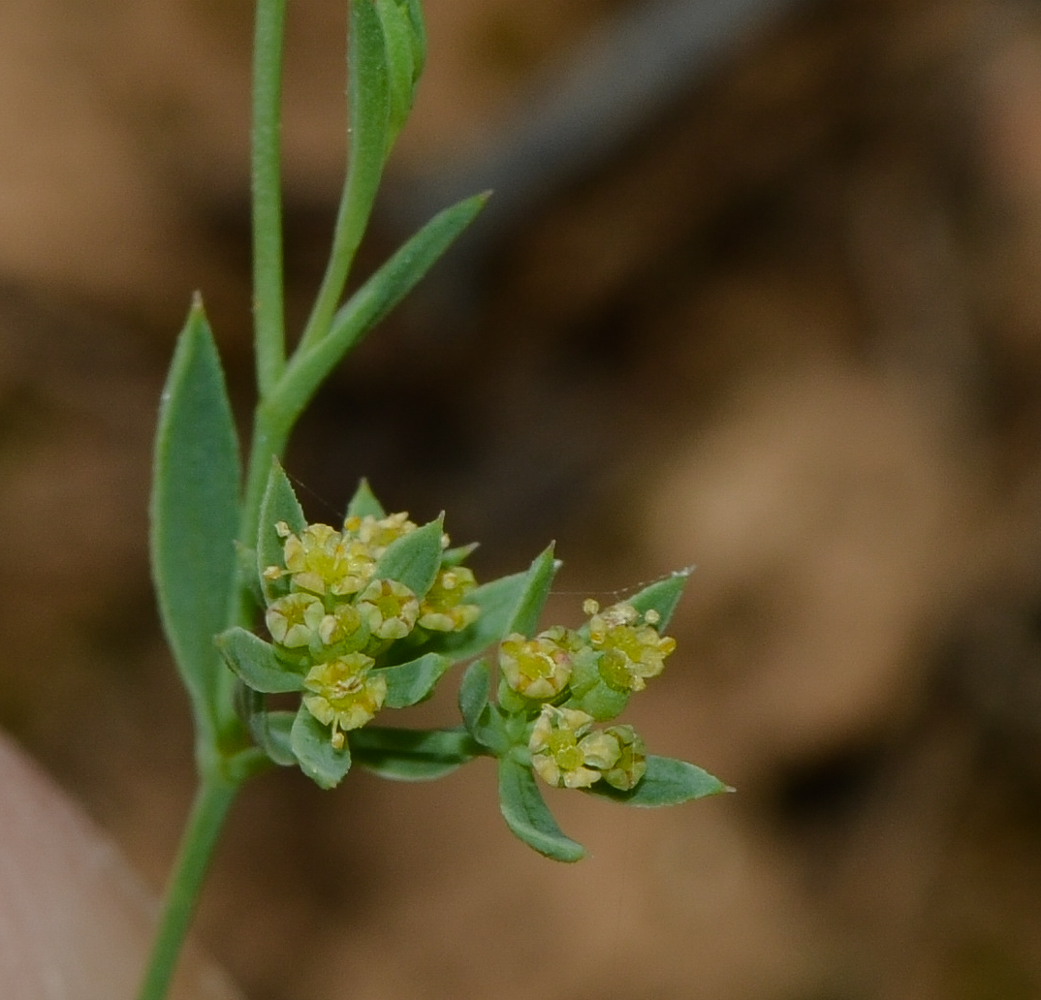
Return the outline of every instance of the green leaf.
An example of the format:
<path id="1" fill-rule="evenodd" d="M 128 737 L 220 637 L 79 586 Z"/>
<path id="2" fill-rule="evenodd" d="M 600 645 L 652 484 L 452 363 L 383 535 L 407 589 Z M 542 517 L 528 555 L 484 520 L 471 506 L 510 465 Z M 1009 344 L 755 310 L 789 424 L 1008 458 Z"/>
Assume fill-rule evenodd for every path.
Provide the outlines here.
<path id="1" fill-rule="evenodd" d="M 509 749 L 511 741 L 504 727 L 502 717 L 496 707 L 489 703 L 490 672 L 486 661 L 479 660 L 470 664 L 462 677 L 458 699 L 460 711 L 466 728 L 477 742 L 491 751 L 493 755 L 500 756 Z"/>
<path id="2" fill-rule="evenodd" d="M 648 755 L 646 774 L 634 789 L 625 792 L 612 788 L 604 782 L 600 781 L 584 790 L 591 794 L 639 807 L 654 807 L 679 804 L 689 801 L 734 790 L 724 783 L 696 765 L 677 759 Z"/>
<path id="3" fill-rule="evenodd" d="M 468 543 L 468 544 L 451 548 L 444 551 L 442 555 L 441 565 L 445 568 L 459 566 L 480 546 L 478 542 Z"/>
<path id="4" fill-rule="evenodd" d="M 407 242 L 374 274 L 368 279 L 334 315 L 328 334 L 316 341 L 303 343 L 288 366 L 271 400 L 271 407 L 291 415 L 299 414 L 318 387 L 344 355 L 414 287 L 474 218 L 487 200 L 487 195 L 477 195 L 462 201 L 438 214 Z M 352 10 L 364 5 L 352 2 Z"/>
<path id="5" fill-rule="evenodd" d="M 530 767 L 519 763 L 508 755 L 499 759 L 499 791 L 501 812 L 511 830 L 523 841 L 540 853 L 554 860 L 571 863 L 580 860 L 585 854 L 583 847 L 563 834 L 545 804 Z"/>
<path id="6" fill-rule="evenodd" d="M 481 659 L 470 664 L 464 673 L 460 683 L 458 702 L 461 715 L 467 729 L 472 733 L 489 704 L 490 682 L 490 673 L 487 663 Z"/>
<path id="7" fill-rule="evenodd" d="M 270 602 L 288 591 L 288 585 L 285 578 L 273 581 L 265 579 L 264 572 L 268 566 L 284 567 L 284 539 L 277 533 L 275 525 L 284 521 L 292 532 L 299 535 L 306 525 L 305 516 L 289 480 L 277 459 L 273 459 L 260 509 L 257 548 L 257 573 L 265 599 Z"/>
<path id="8" fill-rule="evenodd" d="M 689 567 L 682 570 L 674 572 L 668 576 L 651 584 L 640 591 L 627 601 L 640 612 L 645 613 L 649 610 L 655 610 L 660 616 L 660 620 L 656 627 L 660 632 L 665 629 L 681 596 L 694 567 Z"/>
<path id="9" fill-rule="evenodd" d="M 388 150 L 407 118 L 412 106 L 415 87 L 419 74 L 419 69 L 416 65 L 416 49 L 413 24 L 407 9 L 402 7 L 397 0 L 376 0 L 375 7 L 380 20 L 384 35 L 389 96 L 390 100 L 388 130 Z"/>
<path id="10" fill-rule="evenodd" d="M 390 780 L 411 781 L 433 780 L 451 772 L 483 752 L 463 728 L 427 731 L 376 727 L 364 727 L 348 733 L 352 755 L 355 762 Z"/>
<path id="11" fill-rule="evenodd" d="M 238 525 L 240 472 L 238 443 L 219 358 L 200 300 L 196 299 L 180 336 L 162 398 L 154 454 L 150 541 L 152 572 L 163 626 L 178 668 L 190 695 L 200 738 L 211 746 L 219 731 L 236 718 L 231 713 L 233 681 L 214 646 L 213 637 L 227 625 L 235 585 L 237 556 L 234 543 Z"/>
<path id="12" fill-rule="evenodd" d="M 267 754 L 274 763 L 280 766 L 292 766 L 298 762 L 292 748 L 292 729 L 297 713 L 288 711 L 260 711 L 250 717 L 250 729 L 257 743 Z"/>
<path id="13" fill-rule="evenodd" d="M 450 667 L 452 661 L 445 657 L 435 653 L 428 653 L 412 661 L 398 665 L 374 669 L 371 673 L 383 675 L 387 682 L 387 693 L 384 707 L 393 708 L 404 708 L 418 703 L 431 696 L 438 681 Z"/>
<path id="14" fill-rule="evenodd" d="M 522 591 L 504 634 L 519 633 L 529 638 L 534 634 L 545 603 L 548 598 L 552 581 L 561 563 L 553 558 L 553 545 L 551 544 L 533 561 L 525 578 Z"/>
<path id="15" fill-rule="evenodd" d="M 363 518 L 367 516 L 371 516 L 380 520 L 386 516 L 386 512 L 381 504 L 372 491 L 366 478 L 362 478 L 347 508 L 346 516 Z"/>
<path id="16" fill-rule="evenodd" d="M 305 774 L 321 787 L 327 789 L 335 787 L 349 771 L 351 764 L 351 754 L 347 743 L 338 751 L 331 744 L 329 727 L 323 725 L 314 718 L 302 703 L 292 724 L 290 738 L 293 754 Z"/>
<path id="17" fill-rule="evenodd" d="M 264 693 L 283 693 L 303 690 L 303 679 L 301 675 L 291 670 L 277 658 L 275 648 L 249 631 L 236 626 L 219 635 L 216 640 L 217 646 L 228 665 L 247 686 L 256 691 Z"/>
<path id="18" fill-rule="evenodd" d="M 442 517 L 402 536 L 390 544 L 376 566 L 375 578 L 395 580 L 408 587 L 422 600 L 436 579 L 440 564 L 442 551 L 443 521 Z"/>

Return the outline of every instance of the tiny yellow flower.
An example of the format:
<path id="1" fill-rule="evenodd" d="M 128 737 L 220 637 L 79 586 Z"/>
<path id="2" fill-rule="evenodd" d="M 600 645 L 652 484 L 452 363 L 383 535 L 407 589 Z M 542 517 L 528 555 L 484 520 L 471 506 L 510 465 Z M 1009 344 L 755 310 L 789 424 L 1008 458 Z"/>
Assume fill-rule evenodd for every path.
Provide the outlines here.
<path id="1" fill-rule="evenodd" d="M 602 769 L 604 780 L 613 787 L 626 792 L 636 786 L 643 777 L 647 768 L 644 742 L 628 724 L 608 727 L 603 734 L 614 739 L 619 749 L 619 753 L 615 762 Z"/>
<path id="2" fill-rule="evenodd" d="M 419 602 L 411 589 L 397 581 L 386 579 L 372 581 L 358 596 L 356 606 L 357 610 L 373 636 L 380 639 L 395 640 L 403 638 L 409 634 L 415 626 L 419 613 Z"/>
<path id="3" fill-rule="evenodd" d="M 311 594 L 296 592 L 275 600 L 268 608 L 265 615 L 265 620 L 269 633 L 276 643 L 288 648 L 308 647 L 312 638 L 319 629 L 324 613 L 322 602 Z"/>
<path id="4" fill-rule="evenodd" d="M 418 625 L 430 630 L 446 632 L 459 631 L 471 624 L 479 617 L 480 610 L 477 605 L 463 603 L 463 599 L 477 585 L 472 571 L 468 567 L 456 566 L 440 570 L 434 583 L 421 604 Z"/>
<path id="5" fill-rule="evenodd" d="M 392 542 L 415 530 L 417 525 L 408 519 L 408 512 L 399 512 L 378 519 L 369 514 L 364 517 L 351 516 L 344 520 L 344 533 L 359 540 L 377 559 Z"/>
<path id="6" fill-rule="evenodd" d="M 533 771 L 548 784 L 555 787 L 578 788 L 589 787 L 601 778 L 603 770 L 613 767 L 618 759 L 620 751 L 617 739 L 603 732 L 589 733 L 594 718 L 586 713 L 576 710 L 544 705 L 532 729 L 529 746 Z"/>
<path id="7" fill-rule="evenodd" d="M 657 612 L 648 611 L 640 625 L 640 613 L 632 605 L 624 604 L 615 605 L 601 612 L 595 601 L 587 601 L 584 606 L 586 612 L 591 614 L 589 625 L 589 639 L 592 647 L 601 652 L 598 671 L 606 684 L 619 691 L 640 691 L 646 687 L 646 680 L 662 672 L 665 658 L 675 649 L 676 643 L 673 638 L 660 636 L 654 625 L 661 620 Z"/>
<path id="8" fill-rule="evenodd" d="M 386 696 L 387 684 L 383 675 L 369 673 L 374 660 L 360 653 L 352 653 L 313 666 L 304 679 L 304 685 L 308 692 L 303 697 L 303 703 L 312 716 L 324 725 L 331 725 L 331 745 L 340 750 L 345 742 L 344 732 L 361 727 L 371 720 L 382 706 Z"/>
<path id="9" fill-rule="evenodd" d="M 362 649 L 368 639 L 369 633 L 361 614 L 352 604 L 339 604 L 332 613 L 324 616 L 318 626 L 318 635 L 325 646 L 338 646 L 346 643 L 354 650 Z"/>
<path id="10" fill-rule="evenodd" d="M 283 521 L 278 523 L 275 528 L 285 539 L 283 550 L 286 572 L 291 576 L 293 588 L 319 595 L 346 596 L 361 590 L 371 577 L 375 567 L 375 561 L 366 547 L 340 533 L 328 525 L 317 523 L 306 526 L 299 536 L 291 532 Z M 279 567 L 268 567 L 263 574 L 268 579 L 278 579 L 284 574 Z"/>
<path id="11" fill-rule="evenodd" d="M 572 675 L 572 654 L 575 644 L 575 634 L 563 627 L 557 626 L 529 640 L 519 633 L 514 633 L 506 637 L 500 645 L 499 659 L 501 670 L 509 688 L 527 698 L 547 700 L 554 697 L 564 690 Z"/>

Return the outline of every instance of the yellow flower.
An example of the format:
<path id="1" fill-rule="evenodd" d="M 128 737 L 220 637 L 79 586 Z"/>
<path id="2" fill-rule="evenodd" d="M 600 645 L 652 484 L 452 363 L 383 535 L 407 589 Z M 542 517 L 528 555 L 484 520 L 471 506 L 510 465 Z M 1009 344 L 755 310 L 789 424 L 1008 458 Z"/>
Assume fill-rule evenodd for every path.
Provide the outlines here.
<path id="1" fill-rule="evenodd" d="M 294 648 L 308 646 L 319 628 L 324 614 L 324 609 L 320 600 L 312 595 L 305 593 L 292 593 L 274 601 L 268 608 L 265 615 L 265 621 L 270 634 L 275 642 L 287 648 Z"/>
<path id="2" fill-rule="evenodd" d="M 528 698 L 545 700 L 555 697 L 567 686 L 572 673 L 572 654 L 575 642 L 574 634 L 564 627 L 557 626 L 529 640 L 519 633 L 510 634 L 501 642 L 499 657 L 501 670 L 510 689 Z"/>
<path id="3" fill-rule="evenodd" d="M 324 725 L 331 725 L 331 745 L 337 749 L 342 748 L 345 740 L 344 732 L 361 727 L 371 720 L 384 703 L 388 685 L 382 675 L 369 673 L 374 660 L 360 653 L 352 653 L 313 666 L 304 679 L 304 685 L 308 692 L 303 697 L 303 703 L 312 716 Z"/>
<path id="4" fill-rule="evenodd" d="M 291 532 L 284 521 L 275 525 L 279 535 L 285 539 L 283 550 L 286 572 L 290 575 L 294 589 L 307 591 L 317 595 L 347 596 L 361 590 L 371 577 L 375 567 L 375 560 L 367 548 L 356 540 L 346 537 L 328 525 L 318 523 L 307 525 L 299 536 Z M 269 567 L 264 574 L 267 579 L 276 579 L 283 574 L 278 567 Z"/>
<path id="5" fill-rule="evenodd" d="M 346 518 L 344 522 L 344 530 L 345 534 L 356 539 L 378 559 L 392 542 L 415 530 L 417 525 L 408 519 L 408 512 L 399 512 L 378 519 L 369 514 L 363 517 L 353 516 Z"/>
<path id="6" fill-rule="evenodd" d="M 655 626 L 660 619 L 656 611 L 650 610 L 644 615 L 642 625 L 640 613 L 630 604 L 615 605 L 601 612 L 595 601 L 587 601 L 583 607 L 590 616 L 589 637 L 591 647 L 601 652 L 599 672 L 605 683 L 619 691 L 638 691 L 646 688 L 646 679 L 656 676 L 662 672 L 665 658 L 675 649 L 676 643 L 672 637 L 660 637 Z"/>
<path id="7" fill-rule="evenodd" d="M 479 617 L 480 610 L 477 605 L 462 603 L 464 598 L 477 585 L 472 571 L 468 567 L 456 566 L 440 570 L 434 583 L 421 604 L 418 625 L 430 630 L 446 632 L 459 631 L 471 624 Z"/>
<path id="8" fill-rule="evenodd" d="M 614 766 L 621 754 L 617 738 L 603 731 L 589 732 L 594 719 L 586 713 L 576 710 L 544 705 L 533 727 L 529 742 L 529 748 L 533 770 L 548 784 L 556 787 L 579 788 L 589 787 L 601 778 L 603 771 Z"/>
<path id="9" fill-rule="evenodd" d="M 629 724 L 608 727 L 603 734 L 614 739 L 619 749 L 616 761 L 603 769 L 603 778 L 610 786 L 626 792 L 636 786 L 646 773 L 647 768 L 644 743 Z"/>
<path id="10" fill-rule="evenodd" d="M 318 634 L 322 642 L 327 646 L 341 646 L 346 643 L 353 650 L 361 650 L 370 636 L 360 613 L 353 604 L 339 604 L 331 614 L 325 614 L 318 627 Z"/>
<path id="11" fill-rule="evenodd" d="M 415 626 L 419 612 L 419 602 L 411 589 L 397 581 L 385 579 L 372 581 L 358 596 L 356 606 L 357 610 L 373 636 L 381 639 L 396 640 L 406 637 Z"/>

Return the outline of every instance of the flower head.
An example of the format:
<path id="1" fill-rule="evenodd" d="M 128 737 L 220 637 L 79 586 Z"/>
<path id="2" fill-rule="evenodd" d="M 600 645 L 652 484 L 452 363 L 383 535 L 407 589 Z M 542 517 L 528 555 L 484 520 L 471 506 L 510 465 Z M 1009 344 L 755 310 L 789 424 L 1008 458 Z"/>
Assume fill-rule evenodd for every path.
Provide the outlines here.
<path id="1" fill-rule="evenodd" d="M 603 769 L 603 778 L 610 786 L 626 792 L 635 787 L 643 777 L 647 770 L 645 746 L 642 740 L 630 725 L 619 725 L 607 728 L 603 733 L 615 741 L 619 750 L 617 758 L 614 762 Z"/>
<path id="2" fill-rule="evenodd" d="M 424 628 L 434 631 L 448 632 L 459 631 L 471 624 L 479 617 L 480 609 L 477 605 L 464 603 L 464 598 L 477 585 L 472 571 L 468 567 L 457 566 L 442 568 L 421 604 L 418 624 Z"/>
<path id="3" fill-rule="evenodd" d="M 515 692 L 531 699 L 542 700 L 553 698 L 565 689 L 572 674 L 572 657 L 576 643 L 575 634 L 564 627 L 556 626 L 529 640 L 519 633 L 510 634 L 501 643 L 499 655 L 500 666 L 508 687 Z"/>
<path id="4" fill-rule="evenodd" d="M 358 612 L 374 637 L 387 640 L 396 640 L 406 637 L 415 626 L 419 612 L 419 602 L 411 589 L 394 579 L 373 580 L 358 596 L 356 606 Z"/>
<path id="5" fill-rule="evenodd" d="M 275 642 L 287 648 L 296 648 L 308 646 L 318 631 L 324 615 L 324 607 L 318 598 L 308 593 L 296 592 L 277 599 L 270 604 L 265 615 L 265 622 L 270 633 Z"/>
<path id="6" fill-rule="evenodd" d="M 344 745 L 344 732 L 358 728 L 370 721 L 382 706 L 387 693 L 387 684 L 383 675 L 369 673 L 374 661 L 362 653 L 351 653 L 313 666 L 303 680 L 307 693 L 303 697 L 304 706 L 320 723 L 331 726 L 331 744 L 338 750 Z"/>
<path id="7" fill-rule="evenodd" d="M 676 643 L 673 638 L 660 636 L 656 627 L 661 618 L 653 609 L 642 616 L 636 608 L 628 604 L 614 605 L 601 612 L 596 601 L 587 601 L 583 607 L 591 615 L 589 625 L 589 640 L 592 647 L 600 652 L 599 673 L 606 684 L 619 691 L 638 691 L 646 688 L 646 679 L 656 676 L 662 672 L 665 658 L 675 649 Z"/>
<path id="8" fill-rule="evenodd" d="M 528 745 L 533 769 L 546 783 L 556 787 L 579 788 L 589 787 L 601 778 L 603 770 L 614 766 L 619 756 L 620 750 L 617 740 L 603 731 L 590 732 L 593 721 L 592 716 L 577 710 L 557 707 L 546 704 L 533 727 Z"/>

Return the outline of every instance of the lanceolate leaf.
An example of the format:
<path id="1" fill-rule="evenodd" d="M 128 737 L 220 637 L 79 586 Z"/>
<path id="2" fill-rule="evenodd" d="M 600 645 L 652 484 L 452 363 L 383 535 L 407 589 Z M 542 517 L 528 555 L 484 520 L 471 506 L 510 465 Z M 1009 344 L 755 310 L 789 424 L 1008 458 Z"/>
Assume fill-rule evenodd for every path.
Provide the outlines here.
<path id="1" fill-rule="evenodd" d="M 576 862 L 586 854 L 581 845 L 565 836 L 559 828 L 545 804 L 530 767 L 523 765 L 507 755 L 499 759 L 499 790 L 501 811 L 510 829 L 523 841 L 540 853 L 552 859 L 564 862 Z"/>
<path id="2" fill-rule="evenodd" d="M 380 727 L 363 727 L 348 734 L 354 761 L 388 779 L 406 781 L 433 780 L 451 772 L 483 752 L 464 729 L 423 731 Z"/>
<path id="3" fill-rule="evenodd" d="M 506 753 L 510 746 L 511 740 L 504 726 L 502 717 L 498 709 L 489 702 L 490 676 L 486 661 L 479 660 L 470 664 L 462 678 L 458 697 L 460 712 L 466 727 L 475 740 L 497 757 Z"/>
<path id="4" fill-rule="evenodd" d="M 351 768 L 351 755 L 346 742 L 342 749 L 336 749 L 331 744 L 329 727 L 322 725 L 310 713 L 302 703 L 292 724 L 290 736 L 292 750 L 303 771 L 322 788 L 328 789 L 336 786 Z"/>
<path id="5" fill-rule="evenodd" d="M 271 566 L 284 567 L 284 540 L 277 532 L 276 525 L 283 521 L 292 532 L 298 534 L 302 532 L 306 523 L 304 514 L 290 482 L 278 461 L 273 459 L 260 510 L 257 550 L 257 571 L 265 598 L 270 602 L 288 590 L 285 580 L 269 581 L 264 576 L 264 571 Z"/>
<path id="6" fill-rule="evenodd" d="M 172 652 L 190 694 L 200 737 L 209 744 L 230 715 L 232 676 L 223 665 L 212 638 L 226 626 L 237 560 L 234 542 L 237 529 L 240 474 L 238 444 L 218 354 L 201 305 L 197 299 L 180 336 L 162 398 L 154 456 L 150 541 L 152 570 L 162 621 Z"/>
<path id="7" fill-rule="evenodd" d="M 235 626 L 217 637 L 217 645 L 227 664 L 249 688 L 262 693 L 283 693 L 303 690 L 303 676 L 289 669 L 277 659 L 273 646 L 243 628 Z"/>
<path id="8" fill-rule="evenodd" d="M 433 652 L 403 664 L 384 668 L 378 668 L 372 672 L 381 675 L 387 680 L 387 690 L 385 706 L 389 708 L 403 708 L 419 703 L 432 695 L 437 682 L 451 666 L 452 660 Z"/>
<path id="9" fill-rule="evenodd" d="M 634 806 L 649 807 L 673 805 L 733 790 L 724 783 L 696 765 L 677 759 L 648 755 L 647 760 L 647 770 L 642 780 L 631 791 L 623 792 L 612 788 L 601 780 L 586 790 L 590 793 Z"/>
<path id="10" fill-rule="evenodd" d="M 387 314 L 422 278 L 478 213 L 486 200 L 487 195 L 477 195 L 460 202 L 438 214 L 400 248 L 375 274 L 370 277 L 335 315 L 329 333 L 318 342 L 303 345 L 287 368 L 272 403 L 295 414 L 301 411 L 318 387 L 347 351 Z M 352 9 L 361 9 L 362 4 L 352 4 Z"/>
<path id="11" fill-rule="evenodd" d="M 277 711 L 269 712 L 261 711 L 250 717 L 250 729 L 259 746 L 265 751 L 274 763 L 280 766 L 292 766 L 298 762 L 292 748 L 291 735 L 296 713 L 288 711 Z"/>
<path id="12" fill-rule="evenodd" d="M 548 597 L 554 575 L 561 564 L 553 558 L 553 545 L 551 544 L 533 561 L 529 570 L 525 577 L 523 589 L 506 629 L 506 633 L 519 633 L 530 638 L 536 629 L 544 605 Z"/>
<path id="13" fill-rule="evenodd" d="M 441 543 L 443 535 L 442 519 L 439 518 L 392 542 L 377 564 L 375 574 L 377 578 L 395 580 L 410 588 L 420 598 L 424 597 L 436 578 L 440 564 L 442 550 Z"/>
<path id="14" fill-rule="evenodd" d="M 682 594 L 688 580 L 693 570 L 693 566 L 673 573 L 668 576 L 649 585 L 630 598 L 627 602 L 643 613 L 654 609 L 660 616 L 660 620 L 656 626 L 660 632 L 664 630 Z"/>
<path id="15" fill-rule="evenodd" d="M 362 478 L 348 506 L 346 514 L 347 517 L 355 516 L 363 518 L 369 516 L 381 519 L 386 516 L 385 510 L 372 491 L 367 479 Z"/>

